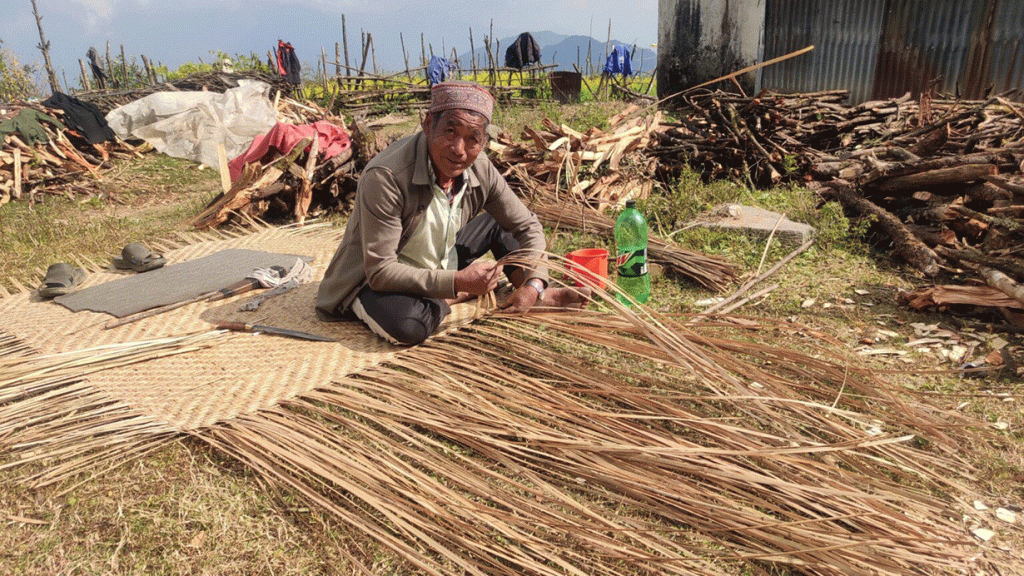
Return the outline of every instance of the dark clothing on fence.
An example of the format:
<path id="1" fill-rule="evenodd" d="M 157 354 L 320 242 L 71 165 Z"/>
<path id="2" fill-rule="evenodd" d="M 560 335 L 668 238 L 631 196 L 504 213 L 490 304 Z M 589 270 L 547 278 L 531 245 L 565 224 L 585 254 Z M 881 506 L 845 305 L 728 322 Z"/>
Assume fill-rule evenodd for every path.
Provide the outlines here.
<path id="1" fill-rule="evenodd" d="M 91 47 L 87 52 L 87 56 L 89 60 L 92 74 L 100 89 L 106 89 L 107 85 L 107 76 L 103 68 L 103 64 L 95 48 Z"/>
<path id="2" fill-rule="evenodd" d="M 54 92 L 51 97 L 42 102 L 43 106 L 54 109 L 61 109 L 64 113 L 63 120 L 66 125 L 80 134 L 91 144 L 115 140 L 116 136 L 105 119 L 104 115 L 96 105 L 59 92 Z"/>
<path id="3" fill-rule="evenodd" d="M 541 62 L 541 54 L 540 47 L 530 33 L 524 32 L 518 36 L 515 42 L 507 48 L 505 56 L 505 67 L 521 69 L 531 64 Z"/>
<path id="4" fill-rule="evenodd" d="M 279 40 L 277 55 L 278 70 L 281 75 L 284 76 L 287 82 L 294 85 L 299 85 L 301 82 L 301 67 L 294 50 L 293 46 L 289 43 Z"/>
<path id="5" fill-rule="evenodd" d="M 603 73 L 612 75 L 619 74 L 627 76 L 632 74 L 630 49 L 627 45 L 620 44 L 615 46 L 609 55 L 604 66 Z"/>

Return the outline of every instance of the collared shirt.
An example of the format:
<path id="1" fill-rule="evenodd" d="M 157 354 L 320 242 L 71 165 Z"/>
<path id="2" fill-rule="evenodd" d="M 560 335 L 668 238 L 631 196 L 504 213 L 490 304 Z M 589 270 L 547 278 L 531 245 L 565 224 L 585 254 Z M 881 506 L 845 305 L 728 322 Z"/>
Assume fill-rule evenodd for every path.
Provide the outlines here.
<path id="1" fill-rule="evenodd" d="M 434 298 L 455 298 L 455 270 L 426 269 L 403 264 L 397 260 L 435 195 L 430 185 L 427 135 L 421 131 L 394 143 L 371 160 L 360 177 L 353 211 L 347 223 L 344 237 L 326 270 L 317 295 L 316 308 L 328 316 L 340 314 L 348 309 L 362 286 L 368 284 L 378 291 L 406 293 Z M 545 250 L 543 229 L 537 219 L 514 194 L 487 156 L 481 153 L 471 167 L 462 173 L 466 188 L 459 204 L 461 211 L 459 229 L 472 217 L 484 210 L 492 215 L 501 227 L 512 234 L 523 250 Z M 542 264 L 528 275 L 547 278 L 547 268 Z"/>
<path id="2" fill-rule="evenodd" d="M 428 164 L 431 181 L 432 198 L 420 223 L 398 255 L 399 262 L 415 267 L 436 270 L 455 270 L 459 262 L 455 250 L 456 237 L 462 222 L 462 213 L 461 200 L 467 188 L 466 178 L 462 176 L 446 191 L 437 184 L 433 168 Z"/>

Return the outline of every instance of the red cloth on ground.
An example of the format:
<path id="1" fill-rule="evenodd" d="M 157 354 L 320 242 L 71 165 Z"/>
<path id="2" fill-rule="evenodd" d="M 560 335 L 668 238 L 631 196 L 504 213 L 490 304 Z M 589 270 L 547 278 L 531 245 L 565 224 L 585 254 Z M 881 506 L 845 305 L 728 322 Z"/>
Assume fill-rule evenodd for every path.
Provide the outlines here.
<path id="1" fill-rule="evenodd" d="M 259 162 L 272 149 L 285 156 L 304 138 L 317 138 L 319 154 L 325 161 L 352 147 L 348 133 L 343 128 L 326 121 L 317 121 L 312 124 L 297 125 L 278 123 L 266 134 L 255 138 L 246 152 L 233 159 L 229 164 L 229 173 L 232 181 L 236 180 L 246 163 Z"/>

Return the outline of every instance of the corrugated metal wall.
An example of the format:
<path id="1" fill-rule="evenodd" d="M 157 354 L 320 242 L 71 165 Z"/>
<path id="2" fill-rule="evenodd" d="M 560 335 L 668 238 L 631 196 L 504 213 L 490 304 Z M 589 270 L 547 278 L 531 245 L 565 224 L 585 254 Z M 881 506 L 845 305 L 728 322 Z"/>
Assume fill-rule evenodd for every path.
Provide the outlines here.
<path id="1" fill-rule="evenodd" d="M 779 0 L 766 0 L 764 60 L 783 55 L 812 44 L 816 46 L 813 52 L 764 69 L 760 77 L 761 87 L 788 92 L 848 89 L 853 102 L 903 95 L 907 90 L 917 95 L 934 81 L 937 91 L 980 99 L 988 89 L 997 94 L 1013 88 L 1024 88 L 1024 0 Z"/>

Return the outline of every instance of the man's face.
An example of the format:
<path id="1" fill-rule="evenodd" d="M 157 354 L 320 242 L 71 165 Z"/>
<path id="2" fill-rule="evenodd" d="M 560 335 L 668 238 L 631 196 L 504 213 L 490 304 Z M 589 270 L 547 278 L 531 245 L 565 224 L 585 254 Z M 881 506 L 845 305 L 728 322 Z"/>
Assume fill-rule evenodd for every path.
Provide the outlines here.
<path id="1" fill-rule="evenodd" d="M 435 122 L 435 114 L 428 114 L 424 120 L 423 126 L 427 136 L 429 153 L 439 184 L 445 186 L 460 175 L 472 164 L 483 149 L 486 142 L 486 124 L 483 117 L 464 110 L 456 109 L 442 112 Z"/>

